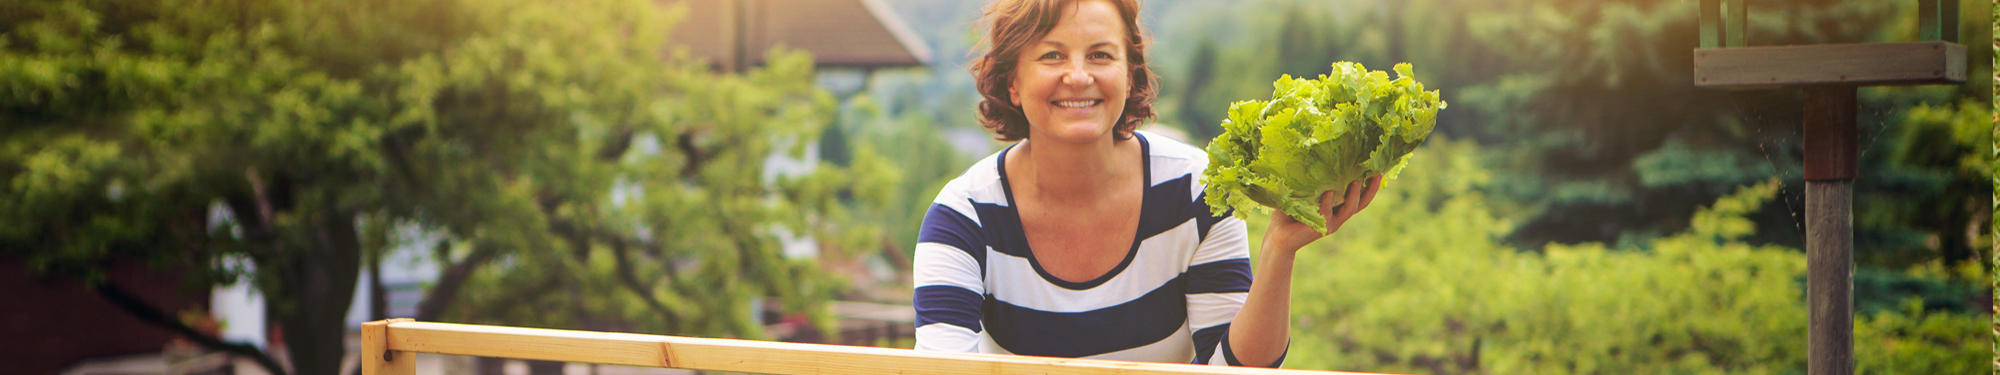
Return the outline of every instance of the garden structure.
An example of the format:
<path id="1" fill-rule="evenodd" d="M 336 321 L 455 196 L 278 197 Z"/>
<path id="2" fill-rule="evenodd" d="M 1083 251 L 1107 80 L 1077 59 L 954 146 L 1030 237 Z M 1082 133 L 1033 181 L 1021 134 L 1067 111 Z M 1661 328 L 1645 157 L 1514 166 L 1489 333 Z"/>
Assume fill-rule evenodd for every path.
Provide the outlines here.
<path id="1" fill-rule="evenodd" d="M 1697 87 L 1727 90 L 1802 89 L 1804 97 L 1803 134 L 1806 198 L 1808 333 L 1808 373 L 1814 375 L 1850 375 L 1854 371 L 1852 280 L 1852 186 L 1857 173 L 1857 87 L 1864 86 L 1956 84 L 1966 82 L 1966 48 L 1958 43 L 1959 3 L 1955 0 L 1919 0 L 1920 42 L 1751 47 L 1746 44 L 1748 0 L 1703 0 L 1700 5 L 1700 47 L 1694 51 L 1694 83 Z"/>

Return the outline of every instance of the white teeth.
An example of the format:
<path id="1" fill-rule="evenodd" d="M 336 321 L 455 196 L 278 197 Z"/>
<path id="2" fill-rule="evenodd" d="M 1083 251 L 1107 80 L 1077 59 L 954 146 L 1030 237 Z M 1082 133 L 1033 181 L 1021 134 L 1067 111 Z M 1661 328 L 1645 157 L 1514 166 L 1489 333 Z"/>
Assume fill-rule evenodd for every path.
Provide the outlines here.
<path id="1" fill-rule="evenodd" d="M 1091 106 L 1101 102 L 1103 100 L 1085 100 L 1083 101 L 1058 101 L 1054 103 L 1059 106 L 1073 108 L 1079 108 Z"/>

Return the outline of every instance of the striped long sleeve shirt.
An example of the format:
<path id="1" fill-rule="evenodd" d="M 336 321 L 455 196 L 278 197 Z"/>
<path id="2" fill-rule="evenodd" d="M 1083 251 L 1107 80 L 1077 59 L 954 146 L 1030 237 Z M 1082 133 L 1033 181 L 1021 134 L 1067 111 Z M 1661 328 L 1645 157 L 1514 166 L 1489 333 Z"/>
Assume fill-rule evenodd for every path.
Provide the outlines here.
<path id="1" fill-rule="evenodd" d="M 1235 359 L 1227 340 L 1231 321 L 1247 298 L 1252 279 L 1245 223 L 1231 214 L 1215 217 L 1203 200 L 1199 176 L 1208 163 L 1206 152 L 1189 145 L 1145 132 L 1137 132 L 1144 158 L 1147 182 L 1135 241 L 1120 264 L 1096 279 L 1080 282 L 1061 280 L 1044 271 L 1028 247 L 1005 174 L 1004 159 L 1010 147 L 982 160 L 942 189 L 925 217 L 915 250 L 914 273 L 917 349 L 1181 363 L 1244 365 Z"/>

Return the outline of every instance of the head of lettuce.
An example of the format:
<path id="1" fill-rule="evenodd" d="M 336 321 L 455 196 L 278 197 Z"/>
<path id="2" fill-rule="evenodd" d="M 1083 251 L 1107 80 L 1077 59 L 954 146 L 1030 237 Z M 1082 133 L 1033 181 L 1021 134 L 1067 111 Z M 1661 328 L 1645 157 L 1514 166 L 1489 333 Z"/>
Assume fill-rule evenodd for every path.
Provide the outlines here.
<path id="1" fill-rule="evenodd" d="M 1260 213 L 1264 207 L 1277 209 L 1325 234 L 1325 219 L 1318 214 L 1319 196 L 1333 190 L 1335 199 L 1343 198 L 1349 183 L 1378 174 L 1392 179 L 1403 168 L 1410 153 L 1429 136 L 1435 125 L 1437 112 L 1446 106 L 1436 91 L 1425 91 L 1422 83 L 1416 81 L 1407 62 L 1393 67 L 1398 77 L 1392 81 L 1384 71 L 1370 71 L 1356 62 L 1333 63 L 1333 73 L 1314 79 L 1300 79 L 1285 75 L 1274 82 L 1275 90 L 1270 101 L 1254 100 L 1232 103 L 1221 125 L 1225 130 L 1208 145 L 1210 164 L 1204 174 L 1206 202 L 1218 217 L 1233 208 Z"/>

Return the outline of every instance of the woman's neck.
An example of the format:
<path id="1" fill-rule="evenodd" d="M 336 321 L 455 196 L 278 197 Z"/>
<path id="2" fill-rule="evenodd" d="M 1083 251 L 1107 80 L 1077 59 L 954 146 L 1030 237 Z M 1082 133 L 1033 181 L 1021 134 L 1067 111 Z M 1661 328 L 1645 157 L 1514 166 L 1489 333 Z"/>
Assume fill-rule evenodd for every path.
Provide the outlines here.
<path id="1" fill-rule="evenodd" d="M 1143 163 L 1133 156 L 1138 153 L 1139 143 L 1135 134 L 1130 140 L 1116 140 L 1109 137 L 1103 141 L 1079 144 L 1025 141 L 1007 159 L 1017 182 L 1016 189 L 1027 188 L 1025 193 L 1034 195 L 1038 201 L 1061 204 L 1094 202 L 1115 193 L 1119 186 L 1143 175 Z"/>

